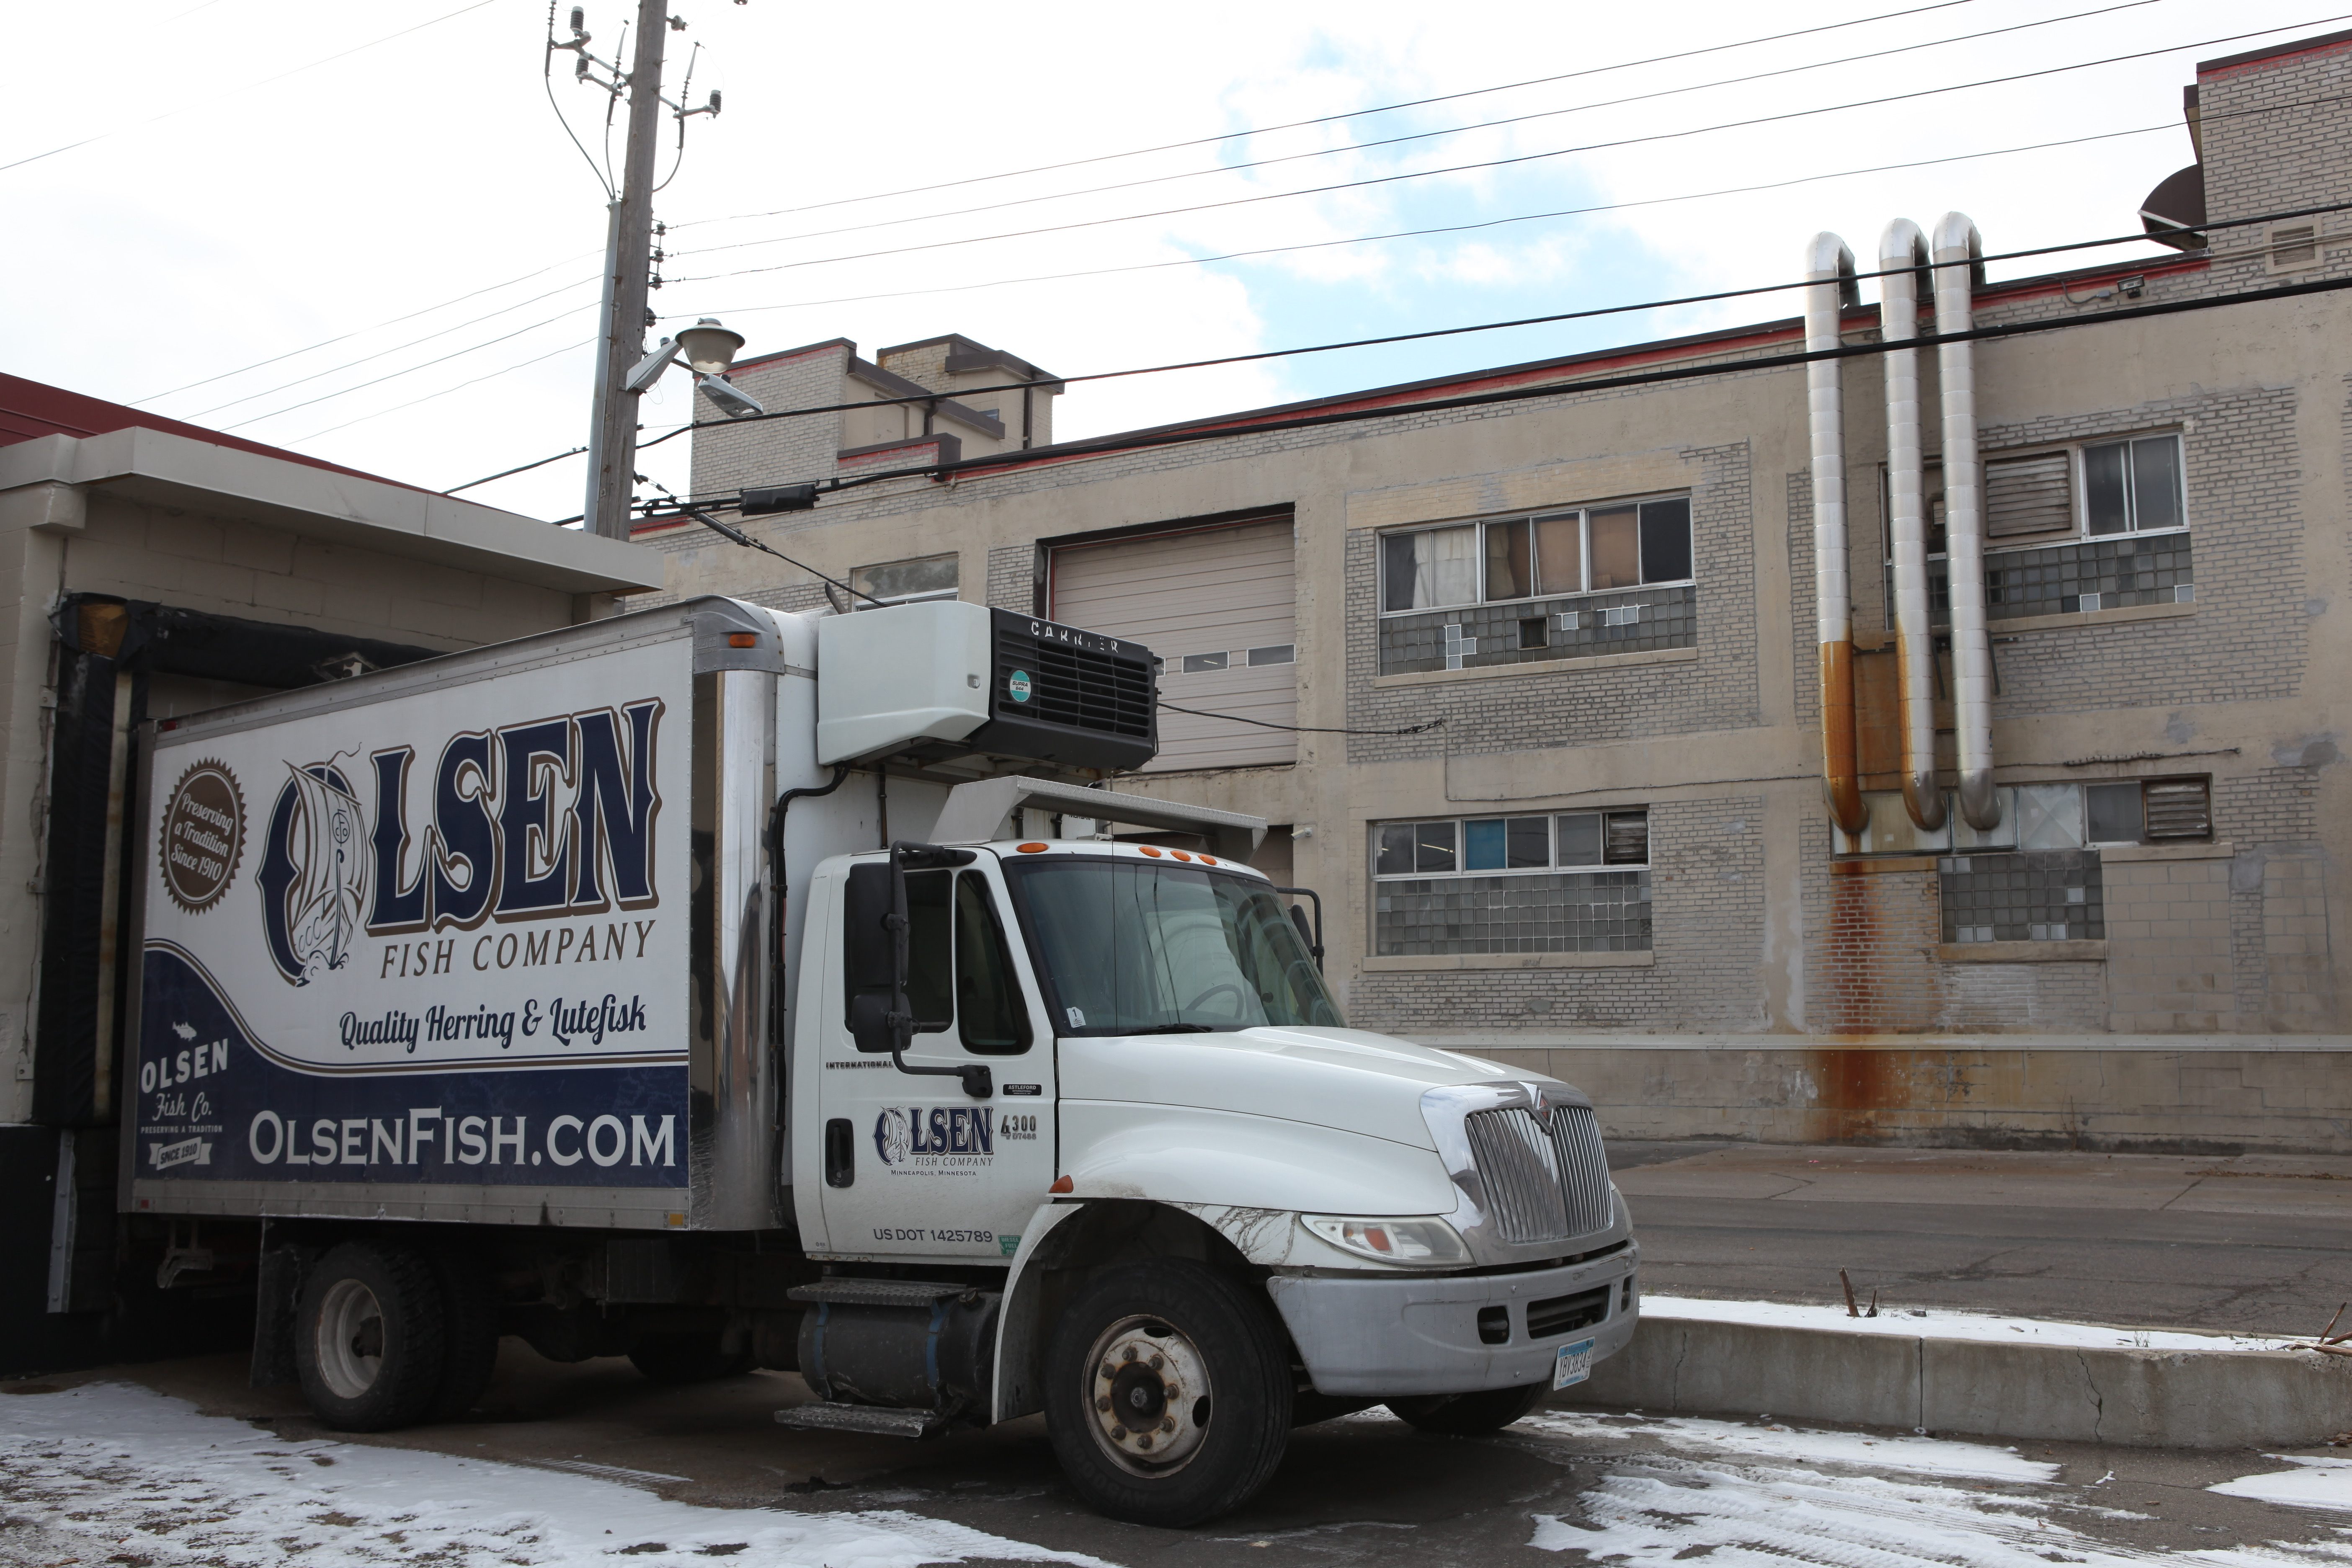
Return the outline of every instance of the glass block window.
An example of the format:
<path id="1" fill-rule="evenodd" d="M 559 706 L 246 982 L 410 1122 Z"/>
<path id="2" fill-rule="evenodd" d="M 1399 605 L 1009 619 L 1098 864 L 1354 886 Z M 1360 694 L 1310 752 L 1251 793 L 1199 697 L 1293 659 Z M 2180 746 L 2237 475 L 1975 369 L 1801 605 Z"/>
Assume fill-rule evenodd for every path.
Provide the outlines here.
<path id="1" fill-rule="evenodd" d="M 1615 809 L 1577 813 L 1488 816 L 1375 824 L 1372 832 L 1375 952 L 1385 954 L 1645 951 L 1651 946 L 1649 847 L 1646 809 Z"/>
<path id="2" fill-rule="evenodd" d="M 2186 509 L 2182 437 L 2168 433 L 2006 456 L 1988 455 L 1982 467 L 1987 616 L 1990 620 L 2195 601 L 2194 578 Z M 1941 628 L 1949 622 L 1950 588 L 1947 559 L 1944 484 L 1940 468 L 1931 462 L 1923 471 L 1931 626 Z M 1893 625 L 1892 530 L 1885 530 L 1886 625 Z M 1892 507 L 1882 469 L 1882 518 Z"/>
<path id="3" fill-rule="evenodd" d="M 2105 940 L 2100 862 L 2095 850 L 2063 849 L 1943 858 L 1938 863 L 1943 940 L 1950 943 Z"/>
<path id="4" fill-rule="evenodd" d="M 1652 947 L 1650 871 L 1631 869 L 1595 872 L 1457 876 L 1376 881 L 1373 887 L 1375 952 L 1382 956 L 1568 952 L 1643 952 Z"/>

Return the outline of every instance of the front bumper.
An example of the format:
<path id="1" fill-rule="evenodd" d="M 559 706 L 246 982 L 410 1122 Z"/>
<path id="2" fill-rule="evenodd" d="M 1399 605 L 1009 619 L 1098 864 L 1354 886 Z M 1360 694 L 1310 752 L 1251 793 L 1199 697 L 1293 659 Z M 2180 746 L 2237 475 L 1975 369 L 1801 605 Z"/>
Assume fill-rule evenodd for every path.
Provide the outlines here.
<path id="1" fill-rule="evenodd" d="M 1380 1275 L 1349 1278 L 1276 1275 L 1268 1280 L 1269 1292 L 1304 1361 L 1317 1391 L 1327 1395 L 1379 1397 L 1469 1393 L 1549 1381 L 1559 1345 L 1591 1338 L 1595 1363 L 1624 1347 L 1639 1322 L 1638 1245 L 1630 1243 L 1621 1250 L 1587 1262 L 1520 1273 L 1461 1276 Z M 1555 1302 L 1606 1289 L 1605 1314 L 1597 1321 L 1539 1335 L 1528 1331 L 1529 1306 L 1556 1314 Z M 1481 1336 L 1480 1313 L 1500 1308 L 1508 1320 L 1508 1338 L 1490 1344 Z"/>

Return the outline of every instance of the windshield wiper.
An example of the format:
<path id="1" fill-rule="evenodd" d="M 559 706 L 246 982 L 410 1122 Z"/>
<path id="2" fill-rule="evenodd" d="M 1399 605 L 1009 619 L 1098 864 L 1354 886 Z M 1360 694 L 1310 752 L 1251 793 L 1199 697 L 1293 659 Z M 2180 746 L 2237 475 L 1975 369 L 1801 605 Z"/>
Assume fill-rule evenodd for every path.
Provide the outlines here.
<path id="1" fill-rule="evenodd" d="M 1146 1027 L 1129 1029 L 1124 1032 L 1132 1036 L 1202 1033 L 1218 1032 L 1213 1026 L 1196 1023 L 1173 1023 Z"/>

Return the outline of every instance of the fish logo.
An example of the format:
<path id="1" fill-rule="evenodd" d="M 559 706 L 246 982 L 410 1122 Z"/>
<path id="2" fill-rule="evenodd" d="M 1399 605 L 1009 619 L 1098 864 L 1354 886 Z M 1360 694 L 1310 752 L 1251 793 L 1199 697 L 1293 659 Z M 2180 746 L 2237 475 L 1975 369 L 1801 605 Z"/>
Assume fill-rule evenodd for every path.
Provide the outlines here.
<path id="1" fill-rule="evenodd" d="M 346 776 L 331 763 L 289 768 L 271 814 L 258 878 L 269 956 L 284 978 L 298 987 L 346 964 L 362 928 L 370 878 L 363 810 Z"/>
<path id="2" fill-rule="evenodd" d="M 908 1113 L 899 1108 L 885 1108 L 877 1116 L 874 1135 L 877 1155 L 886 1165 L 902 1163 L 909 1156 L 913 1139 Z"/>

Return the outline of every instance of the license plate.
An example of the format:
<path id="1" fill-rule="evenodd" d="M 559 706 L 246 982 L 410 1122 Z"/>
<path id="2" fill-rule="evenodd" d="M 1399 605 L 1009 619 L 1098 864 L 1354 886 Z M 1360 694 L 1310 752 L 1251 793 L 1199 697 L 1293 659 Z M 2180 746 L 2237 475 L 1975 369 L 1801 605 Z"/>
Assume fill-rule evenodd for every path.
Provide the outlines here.
<path id="1" fill-rule="evenodd" d="M 1556 1390 L 1577 1384 L 1588 1379 L 1591 1373 L 1592 1353 L 1596 1341 L 1591 1338 L 1560 1346 L 1557 1351 L 1552 1387 Z"/>

